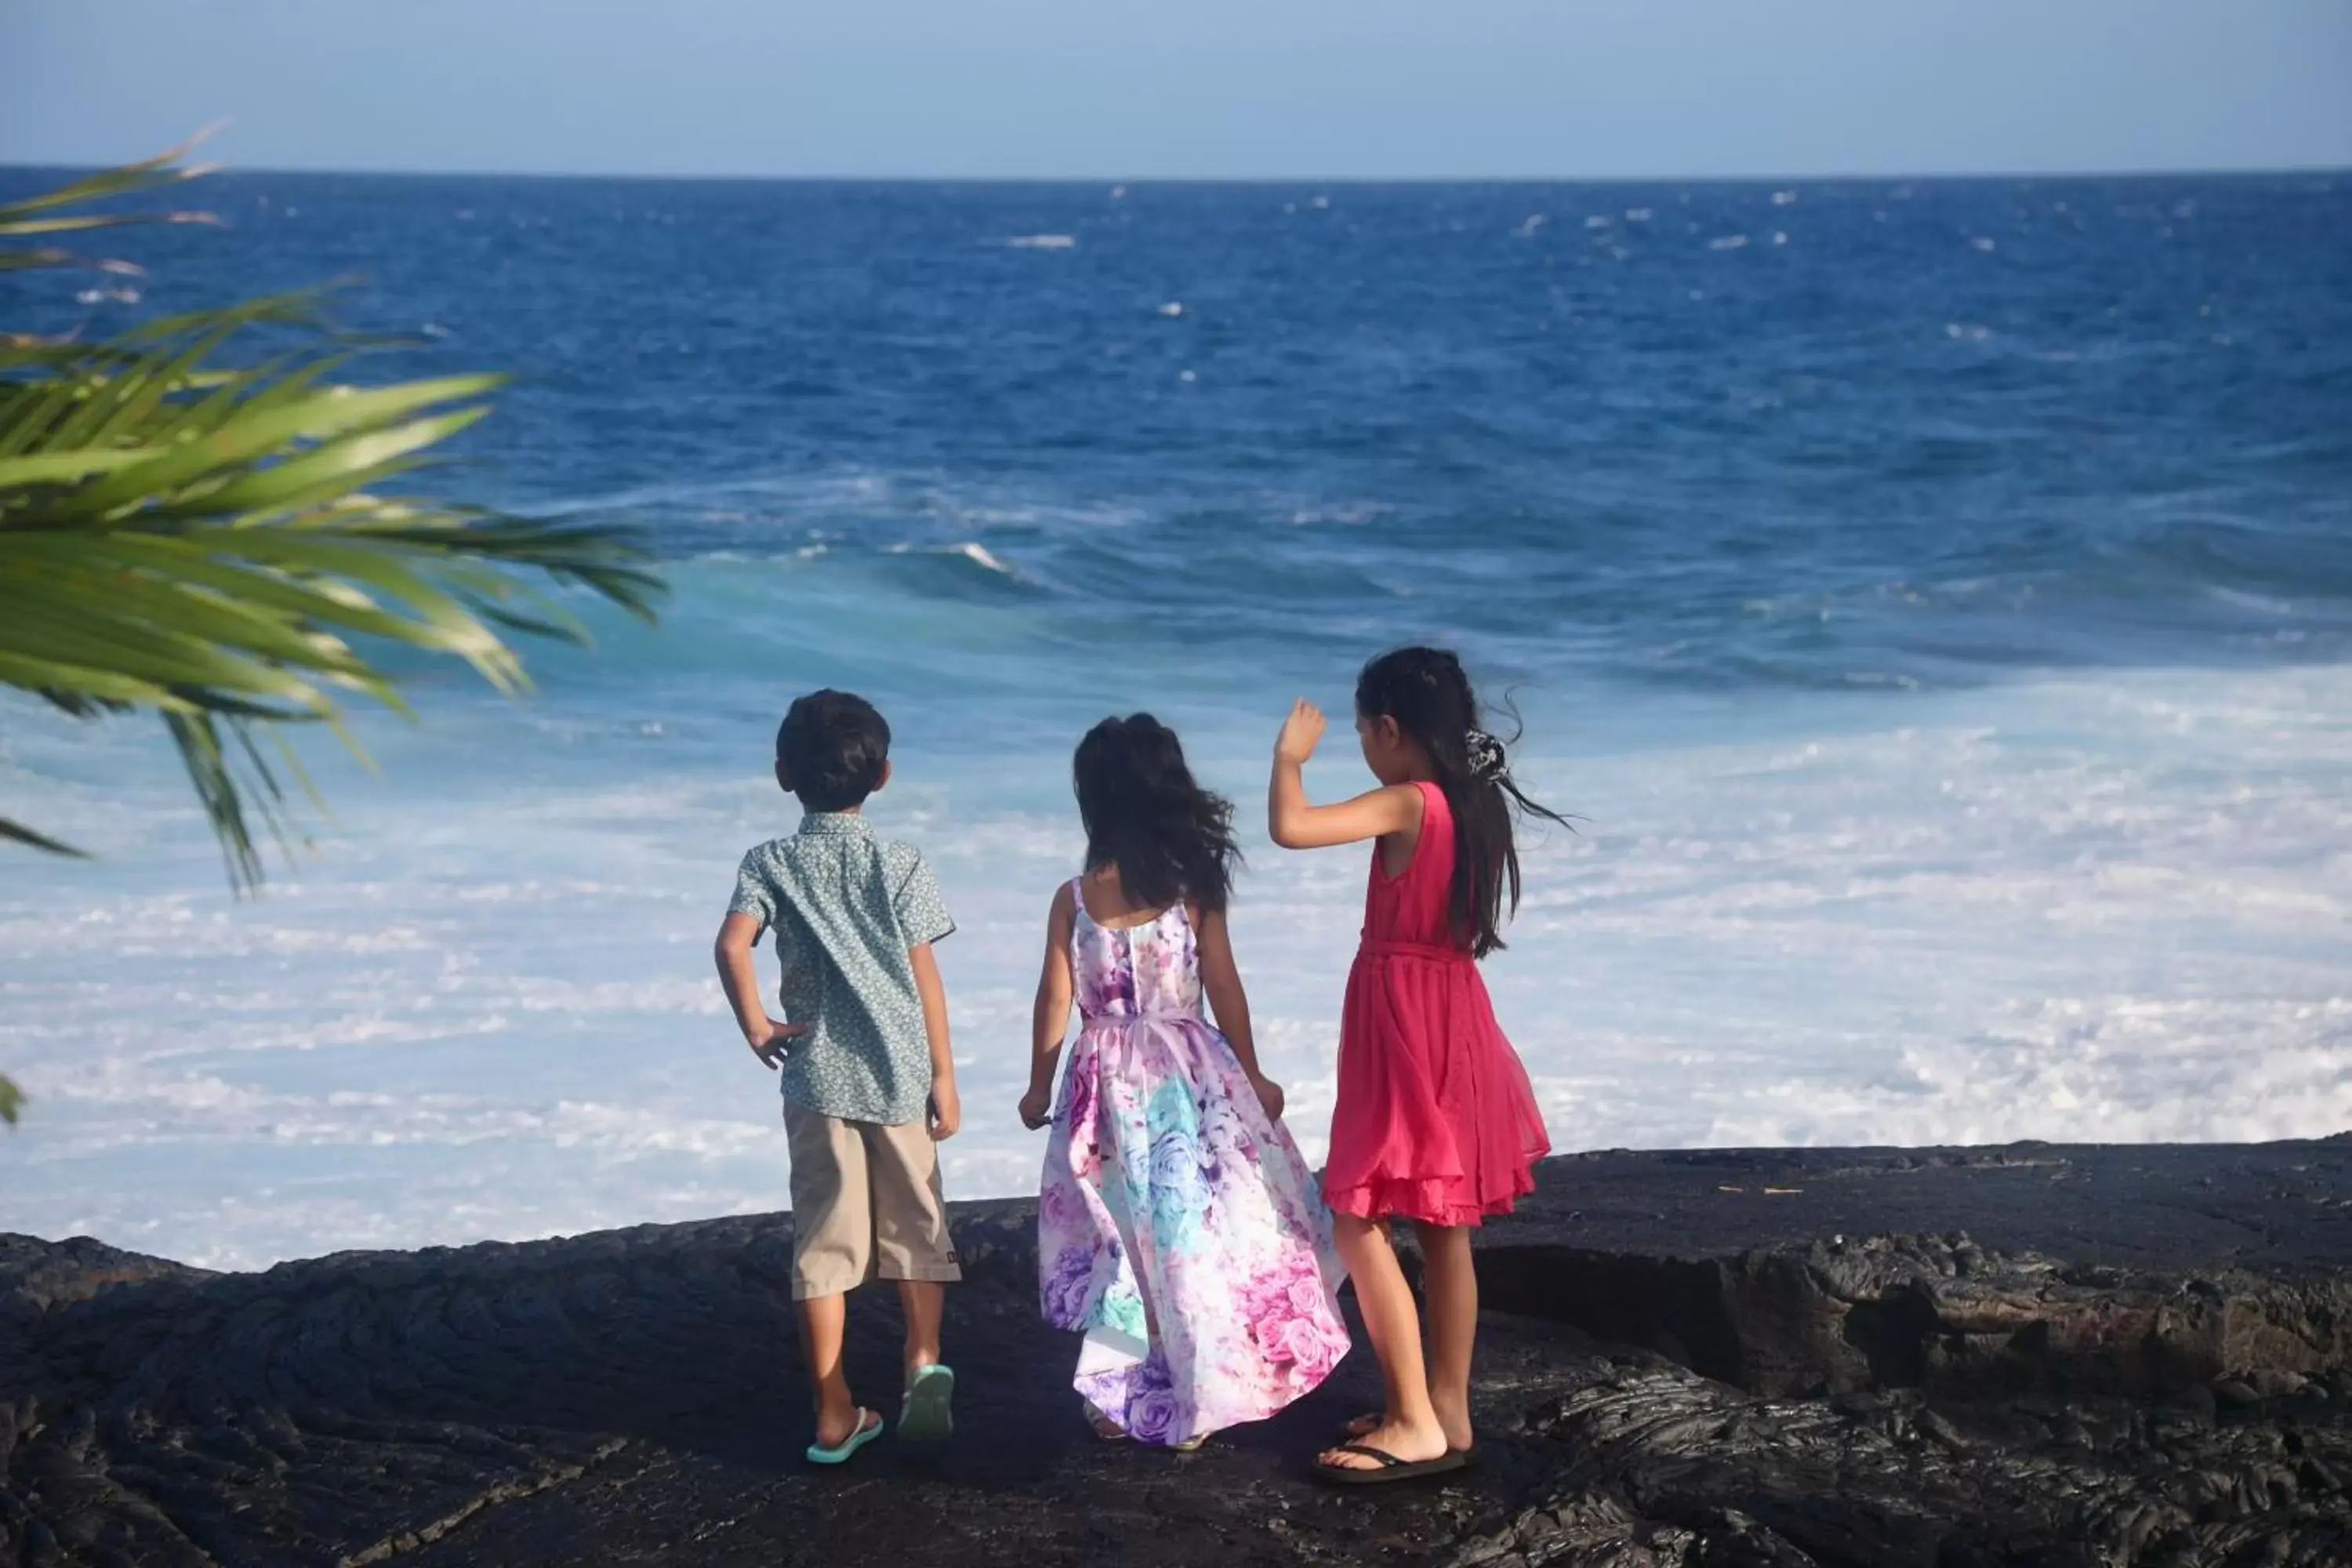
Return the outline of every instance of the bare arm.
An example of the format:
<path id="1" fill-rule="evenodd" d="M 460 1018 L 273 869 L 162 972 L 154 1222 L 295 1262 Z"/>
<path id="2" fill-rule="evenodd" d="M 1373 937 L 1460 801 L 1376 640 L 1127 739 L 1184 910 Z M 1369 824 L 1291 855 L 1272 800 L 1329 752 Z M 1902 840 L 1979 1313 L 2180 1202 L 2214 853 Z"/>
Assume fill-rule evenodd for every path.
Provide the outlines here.
<path id="1" fill-rule="evenodd" d="M 1187 911 L 1192 915 L 1202 984 L 1219 1030 L 1225 1037 L 1270 1120 L 1279 1120 L 1286 1101 L 1282 1089 L 1264 1075 L 1255 1052 L 1248 1003 L 1232 948 L 1227 920 L 1223 912 Z"/>
<path id="2" fill-rule="evenodd" d="M 930 1134 L 936 1142 L 954 1136 L 961 1124 L 961 1110 L 950 1045 L 949 1018 L 943 984 L 930 943 L 925 942 L 909 948 L 908 955 L 921 1005 L 929 1045 L 932 1079 L 930 1100 Z"/>
<path id="3" fill-rule="evenodd" d="M 1388 847 L 1409 854 L 1419 830 L 1424 804 L 1420 790 L 1410 784 L 1385 785 L 1334 805 L 1315 806 L 1307 802 L 1302 770 L 1320 739 L 1326 724 L 1322 713 L 1302 700 L 1295 706 L 1277 740 L 1268 794 L 1269 834 L 1278 847 L 1294 849 L 1318 848 L 1376 838 L 1394 840 Z"/>
<path id="4" fill-rule="evenodd" d="M 1231 1045 L 1244 1071 L 1254 1079 L 1261 1075 L 1255 1049 L 1248 1003 L 1233 952 L 1226 918 L 1222 912 L 1200 912 L 1193 918 L 1201 978 L 1216 1025 Z"/>
<path id="5" fill-rule="evenodd" d="M 759 992 L 755 950 L 761 928 L 758 920 L 750 914 L 730 911 L 722 923 L 714 944 L 714 958 L 721 984 L 748 1046 L 763 1065 L 774 1071 L 782 1063 L 787 1041 L 806 1032 L 804 1025 L 780 1024 L 769 1016 Z"/>
<path id="6" fill-rule="evenodd" d="M 1050 1119 L 1054 1077 L 1066 1035 L 1076 984 L 1069 953 L 1076 903 L 1071 887 L 1066 883 L 1057 892 L 1050 910 L 1045 952 L 1033 1013 L 1033 1056 L 1030 1085 L 1020 1104 L 1021 1120 L 1033 1131 L 1044 1127 Z"/>

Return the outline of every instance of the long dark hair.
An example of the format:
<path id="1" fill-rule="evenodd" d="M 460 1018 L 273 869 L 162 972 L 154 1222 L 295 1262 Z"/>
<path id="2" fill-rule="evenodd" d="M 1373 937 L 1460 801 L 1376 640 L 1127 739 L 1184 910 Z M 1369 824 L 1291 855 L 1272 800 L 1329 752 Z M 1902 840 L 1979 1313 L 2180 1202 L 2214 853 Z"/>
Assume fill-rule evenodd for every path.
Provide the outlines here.
<path id="1" fill-rule="evenodd" d="M 1242 858 L 1232 826 L 1233 804 L 1195 782 L 1175 732 L 1148 713 L 1104 720 L 1087 733 L 1076 750 L 1073 767 L 1075 791 L 1087 837 L 1086 866 L 1090 870 L 1116 864 L 1124 893 L 1138 905 L 1162 907 L 1189 900 L 1209 912 L 1222 912 L 1229 903 L 1234 868 Z"/>
<path id="2" fill-rule="evenodd" d="M 1498 931 L 1507 912 L 1515 913 L 1520 899 L 1521 875 L 1513 826 L 1516 816 L 1535 816 L 1568 826 L 1567 818 L 1527 796 L 1510 775 L 1505 742 L 1480 728 L 1478 700 L 1454 653 L 1427 647 L 1406 647 L 1381 655 L 1364 666 L 1356 687 L 1356 710 L 1365 718 L 1389 717 L 1425 750 L 1454 819 L 1455 857 L 1451 886 L 1450 914 L 1454 932 L 1480 959 L 1506 946 Z"/>

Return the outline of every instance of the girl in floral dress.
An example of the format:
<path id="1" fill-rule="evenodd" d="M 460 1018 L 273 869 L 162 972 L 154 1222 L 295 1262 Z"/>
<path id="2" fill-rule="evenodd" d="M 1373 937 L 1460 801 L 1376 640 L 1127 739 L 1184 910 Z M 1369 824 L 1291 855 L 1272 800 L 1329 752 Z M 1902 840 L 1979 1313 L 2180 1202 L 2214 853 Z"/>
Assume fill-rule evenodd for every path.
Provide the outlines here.
<path id="1" fill-rule="evenodd" d="M 1055 895 L 1035 1011 L 1032 1083 L 1019 1108 L 1025 1126 L 1051 1128 L 1038 1209 L 1041 1309 L 1049 1324 L 1086 1334 L 1074 1382 L 1098 1436 L 1190 1449 L 1219 1428 L 1270 1416 L 1322 1383 L 1349 1347 L 1335 1294 L 1341 1275 L 1312 1173 L 1280 1121 L 1283 1090 L 1260 1072 L 1224 918 L 1236 850 L 1228 802 L 1195 784 L 1174 733 L 1146 713 L 1099 723 L 1077 747 L 1073 773 L 1088 843 L 1085 872 Z M 1052 1089 L 1074 999 L 1083 1017 L 1057 1105 Z M 1204 994 L 1220 1027 L 1202 1016 Z"/>

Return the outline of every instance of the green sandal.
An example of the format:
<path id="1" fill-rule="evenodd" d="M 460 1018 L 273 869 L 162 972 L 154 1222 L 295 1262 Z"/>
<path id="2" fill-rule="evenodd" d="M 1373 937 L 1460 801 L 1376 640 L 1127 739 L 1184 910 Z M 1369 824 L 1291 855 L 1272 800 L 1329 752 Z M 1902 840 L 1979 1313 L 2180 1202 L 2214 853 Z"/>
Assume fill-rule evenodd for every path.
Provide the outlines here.
<path id="1" fill-rule="evenodd" d="M 935 1443 L 946 1440 L 953 1432 L 951 1405 L 956 1374 L 945 1363 L 932 1363 L 914 1370 L 903 1398 L 898 1434 L 903 1440 L 919 1443 Z"/>
<path id="2" fill-rule="evenodd" d="M 859 1424 L 850 1436 L 838 1445 L 828 1448 L 814 1441 L 804 1452 L 808 1463 L 822 1466 L 838 1466 L 845 1463 L 861 1448 L 882 1436 L 885 1425 L 878 1413 L 861 1407 L 858 1412 Z"/>

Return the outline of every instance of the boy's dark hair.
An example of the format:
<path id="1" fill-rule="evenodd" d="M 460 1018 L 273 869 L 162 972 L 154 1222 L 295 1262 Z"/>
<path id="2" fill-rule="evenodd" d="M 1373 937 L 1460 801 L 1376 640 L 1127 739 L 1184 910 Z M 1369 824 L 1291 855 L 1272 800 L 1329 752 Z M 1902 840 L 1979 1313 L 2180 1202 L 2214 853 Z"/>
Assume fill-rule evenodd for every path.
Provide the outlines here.
<path id="1" fill-rule="evenodd" d="M 1073 763 L 1074 786 L 1087 837 L 1087 867 L 1117 866 L 1123 892 L 1135 903 L 1151 908 L 1192 900 L 1206 912 L 1222 912 L 1229 903 L 1234 866 L 1242 858 L 1232 827 L 1233 804 L 1195 782 L 1174 731 L 1148 713 L 1106 719 L 1087 732 L 1077 747 Z"/>
<path id="2" fill-rule="evenodd" d="M 887 722 L 870 702 L 855 695 L 825 688 L 793 700 L 776 735 L 776 758 L 786 785 L 809 813 L 838 812 L 860 805 L 880 785 L 887 762 L 891 732 Z"/>
<path id="3" fill-rule="evenodd" d="M 1568 826 L 1565 817 L 1526 796 L 1510 775 L 1504 742 L 1478 728 L 1479 703 L 1456 656 L 1449 650 L 1409 646 L 1376 657 L 1360 672 L 1356 690 L 1356 710 L 1366 718 L 1390 717 L 1424 749 L 1453 814 L 1456 852 L 1450 893 L 1450 917 L 1454 934 L 1480 959 L 1506 945 L 1499 935 L 1507 891 L 1510 913 L 1519 905 L 1521 877 L 1514 834 L 1514 816 L 1537 816 Z"/>

